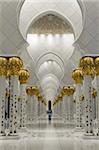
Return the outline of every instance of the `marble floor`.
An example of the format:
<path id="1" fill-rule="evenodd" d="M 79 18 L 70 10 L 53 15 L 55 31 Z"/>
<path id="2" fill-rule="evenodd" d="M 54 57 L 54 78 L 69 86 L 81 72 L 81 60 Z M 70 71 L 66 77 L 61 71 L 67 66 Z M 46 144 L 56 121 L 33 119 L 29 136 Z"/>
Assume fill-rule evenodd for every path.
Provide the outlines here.
<path id="1" fill-rule="evenodd" d="M 75 133 L 74 129 L 66 128 L 66 127 L 63 120 L 60 119 L 56 120 L 55 119 L 50 123 L 49 123 L 46 118 L 45 120 L 41 120 L 36 122 L 32 126 L 28 128 L 27 132 L 24 135 L 24 132 L 19 134 L 20 138 L 18 139 L 4 139 L 0 140 L 0 150 L 99 150 L 99 139 L 95 140 L 96 139 L 86 139 L 82 138 L 82 134 L 80 133 Z"/>

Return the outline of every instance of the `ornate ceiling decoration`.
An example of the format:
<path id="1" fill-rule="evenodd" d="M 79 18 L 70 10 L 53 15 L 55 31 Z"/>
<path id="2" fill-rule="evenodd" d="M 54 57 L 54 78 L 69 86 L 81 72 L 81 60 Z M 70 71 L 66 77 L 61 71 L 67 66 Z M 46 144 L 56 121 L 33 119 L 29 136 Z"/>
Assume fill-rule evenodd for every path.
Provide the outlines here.
<path id="1" fill-rule="evenodd" d="M 49 33 L 54 34 L 60 34 L 69 33 L 73 33 L 73 31 L 70 25 L 68 24 L 67 23 L 67 22 L 57 16 L 50 14 L 48 14 L 40 18 L 36 21 L 34 23 L 31 27 L 30 30 L 31 33 L 36 34 L 51 34 Z"/>

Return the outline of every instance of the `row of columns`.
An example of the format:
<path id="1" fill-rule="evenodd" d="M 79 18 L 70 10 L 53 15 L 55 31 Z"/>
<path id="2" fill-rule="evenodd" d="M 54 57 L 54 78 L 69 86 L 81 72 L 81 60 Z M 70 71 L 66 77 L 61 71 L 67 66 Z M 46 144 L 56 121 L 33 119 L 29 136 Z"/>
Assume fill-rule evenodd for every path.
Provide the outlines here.
<path id="1" fill-rule="evenodd" d="M 34 121 L 38 119 L 39 119 L 40 116 L 44 114 L 43 113 L 47 112 L 46 111 L 46 106 L 47 104 L 45 99 L 41 94 L 37 86 L 29 86 L 26 88 L 27 96 L 28 96 L 27 101 L 27 124 L 32 124 L 33 122 Z"/>
<path id="2" fill-rule="evenodd" d="M 29 77 L 29 74 L 27 70 L 23 69 L 23 64 L 22 60 L 18 57 L 17 56 L 13 56 L 11 57 L 0 57 L 0 111 L 0 130 L 1 134 L 6 135 L 6 129 L 8 130 L 8 134 L 11 135 L 12 135 L 18 132 L 17 131 L 19 125 L 18 120 L 20 116 L 20 126 L 24 126 L 25 118 L 25 112 L 26 92 L 25 87 L 26 89 L 26 83 Z M 18 109 L 19 107 L 20 113 L 19 115 Z M 20 96 L 20 101 L 19 98 L 19 94 Z M 20 80 L 20 85 L 19 83 Z M 20 89 L 20 94 L 19 92 Z M 7 83 L 8 81 L 8 85 Z"/>
<path id="3" fill-rule="evenodd" d="M 55 113 L 64 118 L 66 123 L 66 124 L 70 125 L 73 124 L 74 118 L 73 107 L 74 109 L 73 95 L 75 90 L 74 87 L 70 86 L 66 87 L 65 85 L 60 92 L 60 93 L 55 99 L 53 105 L 54 105 L 54 109 Z"/>
<path id="4" fill-rule="evenodd" d="M 73 110 L 70 112 L 71 108 L 70 106 L 71 106 L 70 102 L 72 101 L 73 102 L 75 98 L 75 103 L 71 103 L 73 104 L 73 109 L 75 105 L 75 121 L 76 129 L 81 131 L 82 128 L 86 129 L 85 130 L 85 135 L 90 136 L 95 135 L 99 135 L 99 57 L 84 56 L 86 57 L 82 57 L 80 60 L 79 68 L 73 70 L 72 77 L 75 82 L 75 86 L 74 84 L 75 89 L 72 94 L 68 95 L 68 87 L 63 87 L 61 91 L 61 102 L 59 96 L 56 97 L 54 103 L 53 103 L 56 113 L 61 114 L 61 113 L 63 110 L 62 116 L 65 117 L 66 120 L 71 120 L 70 114 L 72 114 Z M 95 128 L 94 124 L 95 120 L 97 123 L 97 133 L 94 132 L 94 128 Z M 96 83 L 96 90 L 94 89 L 92 84 L 94 79 L 95 83 Z M 60 101 L 61 103 L 62 101 L 61 108 L 62 110 L 57 110 Z M 72 95 L 72 98 L 70 98 L 71 96 Z M 74 93 L 75 90 L 75 95 Z M 66 100 L 65 98 L 66 96 Z M 73 100 L 70 100 L 71 99 Z"/>
<path id="5" fill-rule="evenodd" d="M 17 133 L 18 129 L 26 127 L 27 117 L 27 116 L 31 119 L 37 118 L 38 114 L 40 116 L 46 109 L 46 101 L 42 95 L 40 93 L 37 87 L 36 86 L 32 87 L 27 87 L 27 82 L 29 78 L 29 72 L 25 69 L 23 67 L 23 62 L 20 58 L 16 56 L 11 56 L 13 57 L 0 57 L 0 132 L 2 135 L 6 135 L 6 134 L 6 130 L 8 132 L 7 134 L 10 135 L 17 135 Z M 37 102 L 36 103 L 36 98 L 39 101 Z"/>
<path id="6" fill-rule="evenodd" d="M 84 123 L 85 130 L 85 135 L 95 135 L 95 134 L 99 135 L 99 101 L 98 92 L 99 94 L 98 87 L 98 83 L 99 67 L 99 57 L 97 57 L 85 56 L 80 59 L 80 62 L 79 67 L 81 68 L 83 76 L 83 84 L 82 89 L 83 87 L 83 93 L 85 100 L 85 110 L 84 108 L 85 112 L 84 114 L 85 124 Z M 98 124 L 97 129 L 97 133 L 94 133 L 94 118 L 93 116 L 95 108 L 92 108 L 96 106 L 94 105 L 93 107 L 93 97 L 92 93 L 93 89 L 92 82 L 94 78 L 95 77 L 96 77 L 97 91 L 97 104 L 96 102 L 97 108 L 97 119 L 96 117 Z"/>

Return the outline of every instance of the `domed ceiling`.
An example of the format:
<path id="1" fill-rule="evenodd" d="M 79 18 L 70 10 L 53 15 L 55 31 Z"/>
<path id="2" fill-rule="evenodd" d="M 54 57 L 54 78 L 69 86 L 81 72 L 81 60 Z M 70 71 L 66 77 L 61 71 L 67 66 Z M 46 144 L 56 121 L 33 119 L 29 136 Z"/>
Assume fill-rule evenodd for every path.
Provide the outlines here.
<path id="1" fill-rule="evenodd" d="M 38 21 L 35 21 L 31 27 L 29 32 L 33 34 L 64 34 L 66 33 L 67 34 L 68 32 L 69 34 L 74 32 L 73 31 L 70 25 L 65 21 L 61 18 L 55 15 L 51 14 L 46 14 L 48 15 L 45 15 L 37 20 Z"/>

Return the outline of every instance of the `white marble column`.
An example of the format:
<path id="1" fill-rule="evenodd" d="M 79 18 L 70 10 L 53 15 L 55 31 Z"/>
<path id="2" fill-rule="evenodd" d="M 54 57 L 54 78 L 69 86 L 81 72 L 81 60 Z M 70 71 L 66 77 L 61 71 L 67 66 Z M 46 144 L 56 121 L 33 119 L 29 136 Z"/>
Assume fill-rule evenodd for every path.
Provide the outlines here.
<path id="1" fill-rule="evenodd" d="M 6 122 L 5 117 L 5 113 L 6 105 L 5 107 L 6 93 L 6 81 L 7 69 L 8 65 L 7 67 L 8 63 L 8 60 L 4 57 L 0 57 L 0 133 L 4 135 L 5 135 L 5 124 Z"/>
<path id="2" fill-rule="evenodd" d="M 75 90 L 74 87 L 70 86 L 66 86 L 68 87 L 64 86 L 61 91 L 61 93 L 64 97 L 64 99 L 65 103 L 64 101 L 65 109 L 65 117 L 66 121 L 65 119 L 66 123 L 66 124 L 71 125 L 71 124 L 73 121 L 73 112 L 72 114 L 73 108 L 73 95 Z"/>
<path id="3" fill-rule="evenodd" d="M 20 87 L 20 104 L 21 102 L 20 107 L 21 112 L 20 117 L 20 127 L 25 127 L 26 121 L 26 97 L 27 99 L 26 90 L 26 85 L 25 84 L 21 84 Z"/>
<path id="4" fill-rule="evenodd" d="M 81 104 L 82 88 L 81 90 L 82 85 L 80 84 L 76 84 L 76 128 L 80 128 L 78 129 L 82 128 L 82 117 Z"/>
<path id="5" fill-rule="evenodd" d="M 31 111 L 30 113 L 31 109 L 31 94 L 30 96 L 27 92 L 27 103 L 26 107 L 27 119 L 27 124 L 30 123 L 30 119 Z"/>
<path id="6" fill-rule="evenodd" d="M 43 102 L 41 110 L 42 110 L 42 115 L 45 114 L 46 114 L 46 102 Z M 53 111 L 53 113 L 54 113 L 54 112 Z"/>
<path id="7" fill-rule="evenodd" d="M 35 106 L 34 109 L 34 119 L 38 119 L 38 102 L 39 104 L 38 99 L 35 95 L 34 97 Z"/>
<path id="8" fill-rule="evenodd" d="M 97 99 L 96 103 L 97 105 L 96 110 L 97 122 L 97 131 L 98 129 L 97 134 L 99 137 L 99 75 L 97 75 L 96 78 L 97 90 Z"/>
<path id="9" fill-rule="evenodd" d="M 16 133 L 17 132 L 17 128 L 18 124 L 17 125 L 18 121 L 17 119 L 18 107 L 18 95 L 19 97 L 18 88 L 18 76 L 11 76 L 10 79 L 10 87 L 11 85 L 10 92 L 10 116 L 9 127 L 10 133 Z"/>
<path id="10" fill-rule="evenodd" d="M 92 78 L 94 74 L 94 61 L 92 57 L 86 56 L 84 57 L 82 57 L 80 61 L 80 66 L 82 69 L 82 70 L 84 77 L 83 88 L 85 100 L 85 135 L 87 136 L 94 135 L 93 130 L 93 119 L 92 104 L 92 99 L 93 101 L 92 96 L 92 82 L 93 78 Z"/>
<path id="11" fill-rule="evenodd" d="M 38 101 L 38 119 L 42 113 L 42 105 L 41 101 Z"/>
<path id="12" fill-rule="evenodd" d="M 9 129 L 10 133 L 9 133 L 10 135 L 13 134 L 17 133 L 18 123 L 18 117 L 17 119 L 18 113 L 18 104 L 19 92 L 19 88 L 18 90 L 19 86 L 19 72 L 21 68 L 22 66 L 23 68 L 23 65 L 22 60 L 18 57 L 10 57 L 9 60 L 9 67 L 10 83 L 10 114 L 9 125 Z"/>
<path id="13" fill-rule="evenodd" d="M 82 95 L 81 98 L 81 116 L 82 120 L 81 118 L 82 122 L 82 128 L 86 127 L 85 126 L 85 102 L 84 95 Z"/>
<path id="14" fill-rule="evenodd" d="M 73 95 L 74 94 L 70 95 L 70 119 L 71 125 L 73 125 L 74 119 L 74 106 Z"/>
<path id="15" fill-rule="evenodd" d="M 37 98 L 34 94 L 32 97 L 31 95 L 30 104 L 30 120 L 32 124 L 37 118 L 38 116 L 38 103 Z"/>
<path id="16" fill-rule="evenodd" d="M 96 56 L 94 63 L 95 61 L 95 65 L 96 79 L 96 89 L 97 93 L 96 106 L 96 113 L 97 127 L 97 136 L 99 136 L 99 55 L 97 58 Z"/>
<path id="17" fill-rule="evenodd" d="M 5 76 L 0 76 L 0 111 L 1 109 L 0 114 L 0 132 L 1 134 L 5 134 L 5 122 L 6 124 L 5 115 L 5 108 L 6 110 L 5 106 L 6 108 L 5 104 L 6 96 L 5 98 L 6 92 L 6 81 Z"/>
<path id="18" fill-rule="evenodd" d="M 78 130 L 82 128 L 82 111 L 81 104 L 82 94 L 82 90 L 83 76 L 82 70 L 79 68 L 78 68 L 74 70 L 72 74 L 72 78 L 74 79 L 76 88 L 75 94 L 76 104 L 76 129 L 78 129 Z"/>
<path id="19" fill-rule="evenodd" d="M 63 97 L 62 106 L 62 117 L 65 119 L 66 114 L 65 109 L 66 105 L 65 107 L 65 96 Z"/>
<path id="20" fill-rule="evenodd" d="M 20 104 L 21 102 L 20 107 L 21 112 L 20 115 L 20 127 L 23 127 L 21 128 L 25 127 L 26 123 L 26 103 L 27 97 L 26 88 L 26 84 L 29 77 L 29 74 L 27 70 L 25 69 L 21 69 L 19 72 L 20 87 Z"/>
<path id="21" fill-rule="evenodd" d="M 67 95 L 67 101 L 66 99 L 67 103 L 67 123 L 70 123 L 70 96 Z"/>
<path id="22" fill-rule="evenodd" d="M 62 117 L 62 101 L 60 99 L 59 105 L 60 117 Z"/>
<path id="23" fill-rule="evenodd" d="M 35 100 L 33 94 L 30 98 L 30 122 L 32 125 L 34 118 L 34 113 L 35 109 L 34 111 L 35 107 Z"/>
<path id="24" fill-rule="evenodd" d="M 92 78 L 89 76 L 84 76 L 84 90 L 85 104 L 85 130 L 87 134 L 92 135 L 93 135 L 93 119 L 92 104 Z"/>
<path id="25" fill-rule="evenodd" d="M 72 95 L 68 95 L 67 98 L 66 102 L 67 100 L 66 104 L 67 102 L 67 104 L 66 110 L 67 108 L 66 113 L 67 119 L 66 117 L 67 121 L 67 122 L 70 126 L 73 122 L 73 93 Z"/>
<path id="26" fill-rule="evenodd" d="M 92 106 L 93 118 L 94 122 L 96 118 L 96 103 L 97 95 L 97 91 L 94 89 L 93 88 L 92 95 Z"/>

